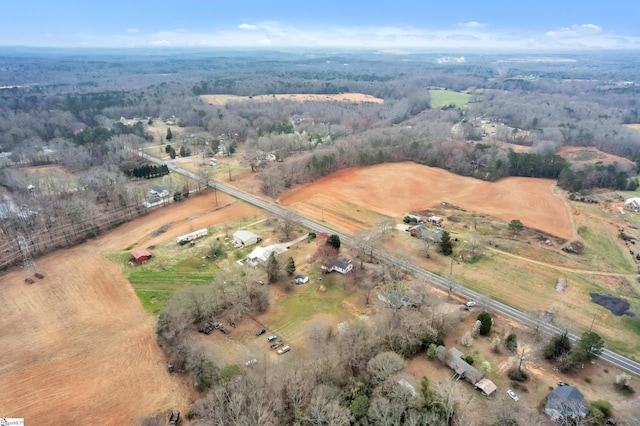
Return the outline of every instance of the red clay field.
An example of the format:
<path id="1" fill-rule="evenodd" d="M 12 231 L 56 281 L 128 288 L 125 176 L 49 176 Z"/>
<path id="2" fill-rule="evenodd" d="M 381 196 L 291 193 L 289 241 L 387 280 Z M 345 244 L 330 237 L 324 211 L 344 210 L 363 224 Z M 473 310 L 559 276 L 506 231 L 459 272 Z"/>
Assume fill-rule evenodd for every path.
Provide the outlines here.
<path id="1" fill-rule="evenodd" d="M 114 425 L 131 424 L 144 417 L 172 409 L 186 413 L 190 400 L 197 397 L 185 381 L 166 372 L 165 359 L 155 340 L 155 318 L 146 313 L 119 265 L 108 260 L 102 253 L 119 250 L 138 244 L 145 246 L 162 242 L 198 227 L 261 214 L 259 210 L 219 193 L 218 198 L 221 209 L 214 211 L 213 194 L 204 195 L 161 209 L 118 228 L 97 239 L 71 249 L 58 251 L 35 261 L 46 278 L 25 285 L 23 271 L 19 268 L 0 276 L 3 306 L 0 320 L 2 359 L 0 366 L 0 410 L 2 416 L 25 418 L 25 423 L 31 425 Z M 171 222 L 169 230 L 155 238 L 150 238 L 150 233 Z"/>
<path id="2" fill-rule="evenodd" d="M 432 208 L 444 202 L 457 206 L 471 212 L 477 212 L 508 221 L 519 219 L 526 226 L 566 239 L 573 239 L 573 229 L 569 212 L 562 198 L 554 193 L 555 182 L 551 180 L 514 177 L 506 178 L 496 182 L 487 182 L 472 178 L 459 176 L 437 168 L 433 168 L 410 162 L 401 162 L 341 170 L 312 183 L 289 191 L 280 198 L 281 204 L 293 207 L 302 212 L 319 218 L 324 214 L 330 223 L 334 219 L 319 207 L 339 200 L 382 214 L 399 218 L 410 212 Z M 357 227 L 350 226 L 336 218 L 345 229 L 356 231 Z M 357 217 L 349 217 L 349 223 L 359 222 Z M 372 225 L 363 221 L 361 228 Z"/>

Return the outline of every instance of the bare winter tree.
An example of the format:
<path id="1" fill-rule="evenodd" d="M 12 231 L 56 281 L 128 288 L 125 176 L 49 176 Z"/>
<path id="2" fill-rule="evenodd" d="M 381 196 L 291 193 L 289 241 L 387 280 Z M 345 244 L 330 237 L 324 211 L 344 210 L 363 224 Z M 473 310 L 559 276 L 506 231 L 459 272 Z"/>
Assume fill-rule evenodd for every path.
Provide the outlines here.
<path id="1" fill-rule="evenodd" d="M 279 226 L 280 230 L 282 231 L 286 239 L 289 240 L 294 229 L 297 223 L 296 220 L 296 215 L 292 212 L 286 210 L 283 214 L 278 216 Z"/>
<path id="2" fill-rule="evenodd" d="M 384 381 L 389 377 L 405 369 L 405 362 L 399 355 L 394 352 L 381 352 L 369 361 L 367 365 L 367 370 L 371 377 L 374 384 L 380 383 Z"/>
<path id="3" fill-rule="evenodd" d="M 305 423 L 316 426 L 345 426 L 350 425 L 353 418 L 350 411 L 347 407 L 341 406 L 339 402 L 341 398 L 341 390 L 335 387 L 326 385 L 319 385 L 313 390 L 313 394 L 306 410 Z"/>

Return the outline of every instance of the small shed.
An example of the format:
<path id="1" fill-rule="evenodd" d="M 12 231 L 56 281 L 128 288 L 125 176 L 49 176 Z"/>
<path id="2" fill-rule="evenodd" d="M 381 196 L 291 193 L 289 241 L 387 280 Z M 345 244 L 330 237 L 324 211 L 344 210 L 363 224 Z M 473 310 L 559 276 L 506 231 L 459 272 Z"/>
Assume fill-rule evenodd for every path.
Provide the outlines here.
<path id="1" fill-rule="evenodd" d="M 136 249 L 131 252 L 131 259 L 136 262 L 136 263 L 141 264 L 147 261 L 152 258 L 152 253 L 149 251 L 145 249 Z"/>
<path id="2" fill-rule="evenodd" d="M 255 244 L 261 241 L 261 238 L 253 232 L 246 230 L 237 230 L 233 235 L 234 244 L 241 246 L 247 246 Z"/>
<path id="3" fill-rule="evenodd" d="M 423 219 L 419 216 L 411 214 L 408 214 L 407 217 L 411 219 L 413 219 L 418 223 L 423 223 Z"/>
<path id="4" fill-rule="evenodd" d="M 484 396 L 489 396 L 494 393 L 497 389 L 497 387 L 491 380 L 484 378 L 475 384 L 476 389 L 479 389 Z"/>
<path id="5" fill-rule="evenodd" d="M 640 211 L 640 198 L 638 197 L 634 197 L 626 200 L 624 205 L 626 209 L 631 210 L 636 212 Z"/>
<path id="6" fill-rule="evenodd" d="M 441 225 L 443 221 L 443 219 L 437 216 L 431 216 L 428 218 L 428 222 L 437 225 Z"/>

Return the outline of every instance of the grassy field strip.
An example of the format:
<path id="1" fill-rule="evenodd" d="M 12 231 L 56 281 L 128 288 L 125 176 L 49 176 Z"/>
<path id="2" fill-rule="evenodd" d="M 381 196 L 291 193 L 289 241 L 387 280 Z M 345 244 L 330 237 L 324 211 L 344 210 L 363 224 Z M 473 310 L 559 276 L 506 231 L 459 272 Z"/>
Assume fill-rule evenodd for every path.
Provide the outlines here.
<path id="1" fill-rule="evenodd" d="M 582 203 L 572 203 L 572 207 L 574 212 L 573 218 L 578 235 L 583 239 L 585 246 L 585 253 L 583 255 L 590 264 L 596 266 L 599 270 L 615 272 L 638 273 L 630 254 L 622 249 L 619 243 L 619 239 L 616 227 L 602 210 Z"/>
<path id="2" fill-rule="evenodd" d="M 555 314 L 554 324 L 567 326 L 572 331 L 579 333 L 589 328 L 595 312 L 596 316 L 595 330 L 606 339 L 608 347 L 629 356 L 633 355 L 640 346 L 640 333 L 620 335 L 619 331 L 629 320 L 625 317 L 616 317 L 602 307 L 591 303 L 589 292 L 611 291 L 599 281 L 606 277 L 588 276 L 568 271 L 559 272 L 550 265 L 544 268 L 523 259 L 493 252 L 474 264 L 464 264 L 453 277 L 464 283 L 466 287 L 489 295 L 494 299 L 535 315 L 548 311 Z M 568 279 L 569 285 L 563 294 L 555 291 L 555 283 L 559 277 Z"/>
<path id="3" fill-rule="evenodd" d="M 457 92 L 450 90 L 442 90 L 432 89 L 428 91 L 431 98 L 431 108 L 439 108 L 453 104 L 458 108 L 462 108 L 467 107 L 471 98 L 471 95 L 465 93 Z"/>

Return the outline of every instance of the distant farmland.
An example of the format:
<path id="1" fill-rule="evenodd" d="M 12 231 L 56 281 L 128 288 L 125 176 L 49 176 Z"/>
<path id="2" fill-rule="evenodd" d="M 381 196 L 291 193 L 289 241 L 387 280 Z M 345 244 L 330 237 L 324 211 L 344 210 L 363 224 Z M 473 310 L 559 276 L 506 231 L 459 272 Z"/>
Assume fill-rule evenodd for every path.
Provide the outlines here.
<path id="1" fill-rule="evenodd" d="M 468 106 L 472 97 L 473 96 L 465 93 L 457 92 L 451 90 L 441 89 L 432 89 L 428 91 L 431 98 L 431 106 L 433 109 L 453 104 L 457 107 L 462 108 Z"/>

